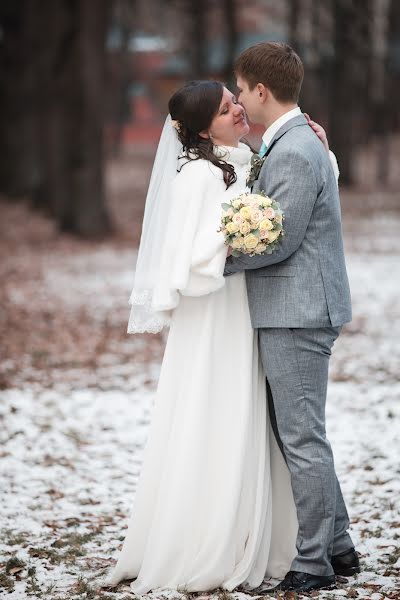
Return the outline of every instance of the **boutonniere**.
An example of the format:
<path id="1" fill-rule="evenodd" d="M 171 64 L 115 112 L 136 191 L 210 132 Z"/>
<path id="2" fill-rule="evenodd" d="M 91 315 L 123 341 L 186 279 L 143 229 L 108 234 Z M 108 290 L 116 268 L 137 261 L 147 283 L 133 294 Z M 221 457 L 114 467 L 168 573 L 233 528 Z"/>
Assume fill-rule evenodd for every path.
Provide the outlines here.
<path id="1" fill-rule="evenodd" d="M 250 164 L 247 173 L 246 182 L 246 186 L 250 188 L 254 185 L 255 182 L 258 178 L 262 167 L 267 156 L 265 154 L 262 158 L 257 154 L 253 154 L 250 160 Z"/>

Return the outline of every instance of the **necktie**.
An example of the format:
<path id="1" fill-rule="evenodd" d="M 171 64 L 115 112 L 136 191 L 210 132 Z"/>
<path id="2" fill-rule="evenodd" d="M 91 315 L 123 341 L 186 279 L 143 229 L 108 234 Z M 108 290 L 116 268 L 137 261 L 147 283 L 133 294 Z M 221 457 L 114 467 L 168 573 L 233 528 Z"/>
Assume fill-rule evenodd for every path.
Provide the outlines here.
<path id="1" fill-rule="evenodd" d="M 267 146 L 264 142 L 263 140 L 262 143 L 258 154 L 259 154 L 260 157 L 262 157 L 264 156 L 266 152 L 268 147 Z"/>

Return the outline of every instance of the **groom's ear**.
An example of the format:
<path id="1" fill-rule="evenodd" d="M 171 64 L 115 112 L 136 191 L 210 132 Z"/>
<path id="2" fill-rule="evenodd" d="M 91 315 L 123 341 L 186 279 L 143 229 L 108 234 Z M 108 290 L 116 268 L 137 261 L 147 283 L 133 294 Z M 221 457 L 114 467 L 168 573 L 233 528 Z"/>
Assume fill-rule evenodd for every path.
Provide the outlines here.
<path id="1" fill-rule="evenodd" d="M 259 98 L 260 103 L 264 103 L 268 96 L 269 92 L 268 88 L 263 84 L 262 83 L 258 83 L 256 86 L 257 94 Z"/>

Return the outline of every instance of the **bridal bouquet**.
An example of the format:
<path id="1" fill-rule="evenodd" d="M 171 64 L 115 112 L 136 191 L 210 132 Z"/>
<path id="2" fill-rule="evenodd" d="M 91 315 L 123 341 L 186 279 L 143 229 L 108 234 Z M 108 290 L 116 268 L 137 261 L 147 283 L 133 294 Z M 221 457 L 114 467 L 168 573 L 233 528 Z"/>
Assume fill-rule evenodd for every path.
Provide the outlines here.
<path id="1" fill-rule="evenodd" d="M 223 210 L 221 218 L 221 226 L 219 231 L 223 232 L 225 239 L 225 244 L 232 247 L 232 256 L 238 256 L 243 253 L 251 256 L 272 253 L 279 239 L 284 233 L 282 223 L 284 216 L 278 203 L 263 192 L 257 193 L 243 192 L 241 195 L 222 205 Z"/>

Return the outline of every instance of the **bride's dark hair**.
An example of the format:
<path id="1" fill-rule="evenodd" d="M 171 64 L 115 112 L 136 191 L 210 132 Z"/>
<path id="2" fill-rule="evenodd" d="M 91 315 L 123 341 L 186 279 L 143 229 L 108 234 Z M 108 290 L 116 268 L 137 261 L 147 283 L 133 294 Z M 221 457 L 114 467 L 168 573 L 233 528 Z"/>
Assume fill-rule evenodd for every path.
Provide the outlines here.
<path id="1" fill-rule="evenodd" d="M 217 81 L 191 81 L 174 93 L 168 103 L 170 117 L 178 122 L 177 130 L 179 139 L 183 146 L 184 156 L 188 161 L 203 159 L 207 160 L 223 171 L 223 178 L 227 188 L 237 180 L 236 174 L 233 166 L 216 156 L 213 150 L 214 145 L 210 138 L 204 139 L 199 133 L 208 129 L 219 108 L 223 94 L 223 84 Z"/>

